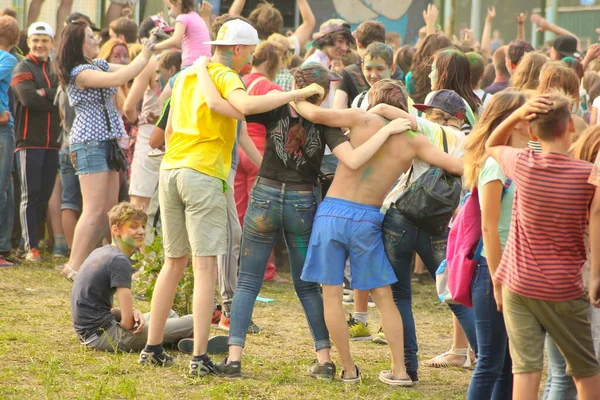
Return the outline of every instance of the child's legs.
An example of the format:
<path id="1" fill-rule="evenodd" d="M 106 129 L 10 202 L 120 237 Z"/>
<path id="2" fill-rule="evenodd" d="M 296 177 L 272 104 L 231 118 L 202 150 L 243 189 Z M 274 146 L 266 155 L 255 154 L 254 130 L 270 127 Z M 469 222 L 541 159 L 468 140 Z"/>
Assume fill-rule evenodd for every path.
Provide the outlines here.
<path id="1" fill-rule="evenodd" d="M 392 366 L 392 375 L 397 378 L 406 378 L 407 376 L 404 359 L 404 339 L 402 319 L 398 310 L 394 302 L 390 286 L 385 286 L 370 290 L 373 299 L 380 313 L 382 326 L 386 336 L 391 353 Z"/>
<path id="2" fill-rule="evenodd" d="M 545 331 L 529 306 L 529 299 L 510 292 L 507 288 L 503 286 L 503 314 L 509 341 L 510 354 L 512 358 L 514 379 L 513 392 L 513 400 L 528 400 L 537 398 L 543 365 L 543 350 L 545 335 Z"/>
<path id="3" fill-rule="evenodd" d="M 345 316 L 345 312 L 342 303 L 343 291 L 343 287 L 340 285 L 333 286 L 324 284 L 323 289 L 324 315 L 326 324 L 340 358 L 345 377 L 354 377 L 356 372 L 350 351 L 349 336 Z"/>
<path id="4" fill-rule="evenodd" d="M 545 341 L 545 346 L 548 357 L 548 370 L 547 391 L 547 395 L 545 394 L 545 400 L 573 400 L 577 398 L 577 391 L 573 379 L 566 375 L 566 363 L 564 358 L 554 341 L 548 334 Z"/>

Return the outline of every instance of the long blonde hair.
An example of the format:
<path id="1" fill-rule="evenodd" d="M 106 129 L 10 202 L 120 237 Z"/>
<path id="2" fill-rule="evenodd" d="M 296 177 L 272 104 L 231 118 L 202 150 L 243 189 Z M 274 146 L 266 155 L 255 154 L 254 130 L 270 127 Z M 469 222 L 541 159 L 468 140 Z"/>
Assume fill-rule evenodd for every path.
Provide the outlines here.
<path id="1" fill-rule="evenodd" d="M 594 125 L 587 128 L 583 131 L 578 139 L 571 147 L 569 151 L 572 157 L 589 162 L 594 163 L 600 149 L 600 125 Z"/>
<path id="2" fill-rule="evenodd" d="M 542 53 L 538 52 L 531 52 L 524 55 L 521 61 L 518 65 L 511 78 L 510 82 L 510 86 L 518 90 L 537 90 L 539 83 L 539 78 L 541 70 L 545 63 L 549 61 L 548 57 Z"/>
<path id="3" fill-rule="evenodd" d="M 467 137 L 465 145 L 465 154 L 463 158 L 465 165 L 464 177 L 467 187 L 472 189 L 477 186 L 478 179 L 483 165 L 487 157 L 487 153 L 485 149 L 485 144 L 494 129 L 499 126 L 502 121 L 525 103 L 526 99 L 525 95 L 518 92 L 502 91 L 492 97 L 483 114 L 477 123 L 475 127 Z"/>

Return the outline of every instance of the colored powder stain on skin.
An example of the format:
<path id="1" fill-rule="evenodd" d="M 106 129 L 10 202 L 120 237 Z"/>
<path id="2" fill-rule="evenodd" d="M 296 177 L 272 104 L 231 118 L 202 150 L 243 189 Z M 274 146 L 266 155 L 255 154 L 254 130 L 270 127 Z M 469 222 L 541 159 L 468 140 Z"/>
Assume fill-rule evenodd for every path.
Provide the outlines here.
<path id="1" fill-rule="evenodd" d="M 361 181 L 368 180 L 373 173 L 374 169 L 371 167 L 367 167 L 363 172 L 361 177 Z"/>

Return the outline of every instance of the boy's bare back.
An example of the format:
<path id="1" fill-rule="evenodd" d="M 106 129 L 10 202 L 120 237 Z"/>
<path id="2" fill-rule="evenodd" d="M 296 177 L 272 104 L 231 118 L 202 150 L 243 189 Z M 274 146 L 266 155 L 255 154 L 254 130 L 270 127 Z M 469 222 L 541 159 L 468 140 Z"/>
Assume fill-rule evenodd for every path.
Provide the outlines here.
<path id="1" fill-rule="evenodd" d="M 338 198 L 369 205 L 381 206 L 387 193 L 403 173 L 409 169 L 416 154 L 413 146 L 410 142 L 410 136 L 413 132 L 391 135 L 373 157 L 363 166 L 356 170 L 352 170 L 340 162 L 335 173 L 335 178 L 326 196 Z M 376 114 L 368 112 L 360 125 L 353 128 L 349 134 L 351 144 L 355 148 L 361 145 L 388 123 L 386 119 Z"/>

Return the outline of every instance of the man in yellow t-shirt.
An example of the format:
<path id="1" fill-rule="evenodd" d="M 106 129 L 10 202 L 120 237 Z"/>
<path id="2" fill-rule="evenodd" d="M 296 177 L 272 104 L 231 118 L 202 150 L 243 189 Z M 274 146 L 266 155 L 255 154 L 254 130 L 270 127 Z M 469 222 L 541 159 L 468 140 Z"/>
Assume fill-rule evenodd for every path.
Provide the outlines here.
<path id="1" fill-rule="evenodd" d="M 166 366 L 173 364 L 174 359 L 164 352 L 162 345 L 164 327 L 173 302 L 178 283 L 187 265 L 190 249 L 193 257 L 194 285 L 194 342 L 193 355 L 190 365 L 190 375 L 199 376 L 214 373 L 214 365 L 206 353 L 212 318 L 216 257 L 227 252 L 226 182 L 231 166 L 231 156 L 236 134 L 236 119 L 243 120 L 245 115 L 267 112 L 292 101 L 323 94 L 323 89 L 317 85 L 294 91 L 263 96 L 248 96 L 238 74 L 243 67 L 251 62 L 254 50 L 259 41 L 257 31 L 249 24 L 241 20 L 230 20 L 222 26 L 215 41 L 209 42 L 215 49 L 210 63 L 203 59 L 181 73 L 173 88 L 170 111 L 166 132 L 166 153 L 162 161 L 159 182 L 159 199 L 163 232 L 165 263 L 159 275 L 152 300 L 147 344 L 140 354 L 139 363 Z"/>

